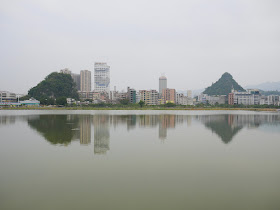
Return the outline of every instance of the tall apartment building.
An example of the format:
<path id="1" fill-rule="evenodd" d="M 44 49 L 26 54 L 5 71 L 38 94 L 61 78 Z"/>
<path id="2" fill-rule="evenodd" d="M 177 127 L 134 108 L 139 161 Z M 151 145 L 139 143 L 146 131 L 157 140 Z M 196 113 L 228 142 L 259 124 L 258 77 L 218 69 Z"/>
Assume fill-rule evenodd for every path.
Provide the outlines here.
<path id="1" fill-rule="evenodd" d="M 80 91 L 89 92 L 91 91 L 91 71 L 85 70 L 81 70 L 80 73 Z"/>
<path id="2" fill-rule="evenodd" d="M 160 98 L 162 95 L 163 89 L 167 89 L 167 78 L 165 76 L 161 76 L 160 78 L 159 76 L 159 94 Z"/>
<path id="3" fill-rule="evenodd" d="M 71 73 L 71 76 L 76 85 L 77 90 L 80 91 L 81 89 L 81 79 L 80 74 Z"/>
<path id="4" fill-rule="evenodd" d="M 147 105 L 158 105 L 158 101 L 159 93 L 155 90 L 141 90 L 139 91 L 140 95 L 140 100 L 142 100 Z"/>
<path id="5" fill-rule="evenodd" d="M 176 103 L 176 93 L 175 89 L 171 89 L 165 88 L 167 89 L 163 89 L 162 92 L 162 100 L 164 104 L 169 102 L 172 103 Z"/>
<path id="6" fill-rule="evenodd" d="M 98 92 L 100 92 L 105 91 L 109 93 L 110 89 L 110 66 L 107 65 L 107 63 L 101 63 L 99 62 L 94 64 L 94 90 Z"/>
<path id="7" fill-rule="evenodd" d="M 147 104 L 148 96 L 148 90 L 141 90 L 139 91 L 140 95 L 140 100 L 144 102 L 146 103 L 144 104 Z"/>
<path id="8" fill-rule="evenodd" d="M 131 89 L 129 86 L 127 89 L 127 92 L 129 103 L 136 103 L 136 90 L 135 89 Z"/>

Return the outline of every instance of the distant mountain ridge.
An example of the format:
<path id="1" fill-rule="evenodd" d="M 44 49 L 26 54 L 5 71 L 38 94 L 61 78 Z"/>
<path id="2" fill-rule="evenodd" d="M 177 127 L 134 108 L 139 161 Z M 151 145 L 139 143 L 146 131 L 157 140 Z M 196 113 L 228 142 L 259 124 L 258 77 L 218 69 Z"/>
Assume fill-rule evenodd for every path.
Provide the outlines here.
<path id="1" fill-rule="evenodd" d="M 248 89 L 259 89 L 265 91 L 273 91 L 277 90 L 280 91 L 280 81 L 278 82 L 267 82 L 255 85 L 249 85 L 244 88 Z"/>
<path id="2" fill-rule="evenodd" d="M 231 91 L 233 87 L 235 89 L 233 90 L 241 91 L 245 91 L 245 89 L 240 86 L 233 78 L 232 75 L 227 72 L 225 73 L 224 73 L 220 79 L 209 87 L 205 89 L 204 94 L 213 95 L 228 95 Z"/>

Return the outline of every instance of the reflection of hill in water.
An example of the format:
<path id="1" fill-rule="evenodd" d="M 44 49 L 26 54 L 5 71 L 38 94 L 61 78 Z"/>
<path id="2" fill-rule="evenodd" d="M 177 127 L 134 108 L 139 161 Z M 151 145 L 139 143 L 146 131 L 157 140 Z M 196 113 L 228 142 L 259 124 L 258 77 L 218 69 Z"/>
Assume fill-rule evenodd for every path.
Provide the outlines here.
<path id="1" fill-rule="evenodd" d="M 280 120 L 280 116 L 278 115 L 206 115 L 202 116 L 197 116 L 196 118 L 203 122 L 206 127 L 210 129 L 220 137 L 224 143 L 229 143 L 233 138 L 243 127 L 249 128 L 256 128 L 260 126 L 265 124 L 266 125 L 273 124 L 277 126 L 279 126 Z"/>
<path id="2" fill-rule="evenodd" d="M 225 144 L 229 143 L 232 139 L 243 127 L 241 126 L 231 126 L 233 125 L 229 124 L 229 120 L 230 116 L 226 115 L 226 116 L 219 117 L 218 119 L 213 119 L 208 122 L 205 123 L 205 126 L 210 129 L 220 137 Z"/>
<path id="3" fill-rule="evenodd" d="M 53 144 L 69 144 L 77 132 L 78 131 L 74 129 L 77 128 L 78 122 L 78 117 L 74 115 L 40 115 L 39 118 L 35 119 L 28 120 L 28 123 L 30 127 L 36 130 L 47 140 Z"/>

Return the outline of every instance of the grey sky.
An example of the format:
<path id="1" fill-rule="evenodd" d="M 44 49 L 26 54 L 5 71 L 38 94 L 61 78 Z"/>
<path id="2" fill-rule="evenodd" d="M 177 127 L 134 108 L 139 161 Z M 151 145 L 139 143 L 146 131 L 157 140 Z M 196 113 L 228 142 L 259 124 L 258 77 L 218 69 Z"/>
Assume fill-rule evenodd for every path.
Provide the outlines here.
<path id="1" fill-rule="evenodd" d="M 116 85 L 118 90 L 124 89 L 128 86 L 138 89 L 158 89 L 158 78 L 163 71 L 168 79 L 168 87 L 180 90 L 205 88 L 217 80 L 226 71 L 232 74 L 235 79 L 243 86 L 269 81 L 280 81 L 280 0 L 237 0 L 233 1 L 225 0 L 174 0 L 170 1 L 158 0 L 141 0 L 137 1 L 127 0 L 106 0 L 76 1 L 67 0 L 23 1 L 3 0 L 0 7 L 0 67 L 1 71 L 0 84 L 0 90 L 6 90 L 21 93 L 26 93 L 30 87 L 34 86 L 50 73 L 64 68 L 68 68 L 77 74 L 80 70 L 87 69 L 93 71 L 93 62 L 106 61 L 111 67 L 111 89 Z"/>

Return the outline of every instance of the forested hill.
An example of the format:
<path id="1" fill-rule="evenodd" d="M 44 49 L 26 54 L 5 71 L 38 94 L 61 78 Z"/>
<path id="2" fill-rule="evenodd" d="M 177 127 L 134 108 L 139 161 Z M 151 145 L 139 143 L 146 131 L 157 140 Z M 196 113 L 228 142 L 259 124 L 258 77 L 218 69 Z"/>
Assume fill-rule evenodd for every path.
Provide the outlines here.
<path id="1" fill-rule="evenodd" d="M 41 101 L 41 99 L 48 98 L 57 99 L 62 97 L 66 97 L 78 99 L 79 98 L 77 90 L 75 86 L 75 84 L 70 74 L 66 74 L 54 72 L 50 74 L 47 77 L 37 85 L 29 90 L 28 95 L 37 99 Z"/>
<path id="2" fill-rule="evenodd" d="M 232 86 L 235 90 L 240 91 L 246 91 L 233 79 L 232 75 L 226 72 L 227 73 L 224 73 L 220 79 L 209 87 L 205 89 L 204 94 L 213 95 L 227 95 L 231 92 Z"/>

